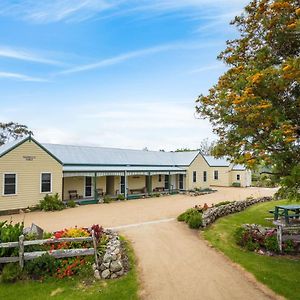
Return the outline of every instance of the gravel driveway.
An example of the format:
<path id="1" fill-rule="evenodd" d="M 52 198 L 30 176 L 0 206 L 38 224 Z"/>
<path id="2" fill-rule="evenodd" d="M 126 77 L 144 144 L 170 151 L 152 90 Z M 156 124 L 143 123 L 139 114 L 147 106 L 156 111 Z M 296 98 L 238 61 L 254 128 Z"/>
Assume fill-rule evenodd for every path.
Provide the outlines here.
<path id="1" fill-rule="evenodd" d="M 1 216 L 0 221 L 11 218 L 15 222 L 25 220 L 25 225 L 29 225 L 33 222 L 46 230 L 57 230 L 72 226 L 89 226 L 97 222 L 105 227 L 112 227 L 117 229 L 131 240 L 137 256 L 141 282 L 141 298 L 146 299 L 182 300 L 205 299 L 271 299 L 275 297 L 271 291 L 259 284 L 250 276 L 233 265 L 225 257 L 209 247 L 201 238 L 197 231 L 188 229 L 186 225 L 177 222 L 173 219 L 186 209 L 198 204 L 213 203 L 229 200 L 242 200 L 249 196 L 259 197 L 273 195 L 276 189 L 252 188 L 217 188 L 218 192 L 212 194 L 195 197 L 183 195 L 178 195 L 111 203 L 107 205 L 91 205 L 83 206 L 58 212 L 37 212 L 8 216 Z"/>

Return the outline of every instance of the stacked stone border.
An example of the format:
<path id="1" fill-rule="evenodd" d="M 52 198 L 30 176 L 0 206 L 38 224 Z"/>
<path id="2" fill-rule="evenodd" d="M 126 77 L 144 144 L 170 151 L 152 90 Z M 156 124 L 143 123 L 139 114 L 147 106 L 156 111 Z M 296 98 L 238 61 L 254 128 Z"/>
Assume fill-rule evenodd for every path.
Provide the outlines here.
<path id="1" fill-rule="evenodd" d="M 238 201 L 233 202 L 228 204 L 217 207 L 213 207 L 208 209 L 203 212 L 202 217 L 202 226 L 205 227 L 215 222 L 218 218 L 231 214 L 245 210 L 246 208 L 255 204 L 260 203 L 266 202 L 274 200 L 272 197 L 262 197 L 260 198 L 247 198 L 246 200 Z"/>
<path id="2" fill-rule="evenodd" d="M 129 260 L 127 255 L 125 246 L 123 241 L 120 240 L 118 233 L 114 231 L 109 229 L 105 229 L 104 232 L 108 238 L 108 240 L 104 254 L 99 259 L 99 264 L 98 268 L 95 263 L 93 267 L 94 269 L 94 274 L 95 278 L 100 279 L 114 279 L 122 276 L 128 272 L 129 268 Z"/>

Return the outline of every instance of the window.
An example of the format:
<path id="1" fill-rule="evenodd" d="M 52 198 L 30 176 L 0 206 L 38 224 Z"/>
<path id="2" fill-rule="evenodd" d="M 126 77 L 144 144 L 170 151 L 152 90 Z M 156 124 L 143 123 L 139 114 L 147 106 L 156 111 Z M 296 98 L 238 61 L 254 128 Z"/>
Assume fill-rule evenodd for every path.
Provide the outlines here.
<path id="1" fill-rule="evenodd" d="M 207 171 L 203 171 L 203 181 L 206 182 L 207 180 Z"/>
<path id="2" fill-rule="evenodd" d="M 193 182 L 196 182 L 197 178 L 197 176 L 196 171 L 193 171 Z"/>
<path id="3" fill-rule="evenodd" d="M 16 174 L 4 174 L 4 192 L 3 190 L 4 195 L 15 195 L 17 193 L 16 188 L 17 178 Z"/>
<path id="4" fill-rule="evenodd" d="M 183 190 L 183 182 L 184 178 L 183 180 L 183 174 L 179 174 L 179 189 L 182 190 Z"/>
<path id="5" fill-rule="evenodd" d="M 92 177 L 88 176 L 86 177 L 85 178 L 85 197 L 91 197 L 92 195 L 92 190 L 93 192 L 92 185 Z M 121 179 L 122 181 L 122 177 L 123 177 L 122 175 Z"/>
<path id="6" fill-rule="evenodd" d="M 165 189 L 168 190 L 169 188 L 169 175 L 165 175 L 164 178 L 165 176 Z"/>
<path id="7" fill-rule="evenodd" d="M 161 182 L 162 180 L 162 179 L 161 175 L 158 175 L 158 181 Z"/>
<path id="8" fill-rule="evenodd" d="M 44 193 L 51 193 L 52 191 L 51 173 L 42 173 L 41 176 L 41 192 Z"/>
<path id="9" fill-rule="evenodd" d="M 240 174 L 237 174 L 237 178 L 236 176 L 238 182 L 239 180 L 240 182 Z"/>
<path id="10" fill-rule="evenodd" d="M 218 172 L 216 169 L 214 172 L 214 179 L 217 180 L 218 180 L 219 176 Z"/>

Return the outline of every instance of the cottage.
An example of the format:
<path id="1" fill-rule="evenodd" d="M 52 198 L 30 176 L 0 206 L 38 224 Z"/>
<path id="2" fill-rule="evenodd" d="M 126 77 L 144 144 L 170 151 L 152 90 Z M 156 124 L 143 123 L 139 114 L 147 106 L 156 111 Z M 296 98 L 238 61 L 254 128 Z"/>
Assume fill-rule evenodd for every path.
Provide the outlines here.
<path id="1" fill-rule="evenodd" d="M 96 147 L 50 144 L 42 144 L 29 136 L 4 145 L 0 147 L 0 192 L 0 211 L 24 208 L 36 205 L 47 194 L 58 193 L 63 200 L 75 199 L 77 201 L 97 201 L 105 195 L 115 196 L 122 194 L 128 199 L 155 192 L 169 193 L 213 186 L 231 186 L 235 181 L 244 187 L 251 185 L 251 173 L 242 166 L 234 166 L 224 159 L 218 159 L 208 156 L 203 156 L 199 151 L 183 152 L 167 152 L 132 150 Z"/>

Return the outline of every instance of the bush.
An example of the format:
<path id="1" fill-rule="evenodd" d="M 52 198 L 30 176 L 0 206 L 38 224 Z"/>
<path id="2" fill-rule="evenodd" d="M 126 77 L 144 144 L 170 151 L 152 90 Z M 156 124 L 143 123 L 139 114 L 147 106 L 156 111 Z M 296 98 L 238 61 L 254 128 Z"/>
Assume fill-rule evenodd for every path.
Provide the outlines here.
<path id="1" fill-rule="evenodd" d="M 23 234 L 24 225 L 25 224 L 21 223 L 12 224 L 12 222 L 8 223 L 6 221 L 2 222 L 0 222 L 0 240 L 2 243 L 7 242 L 12 242 L 17 241 L 19 240 L 19 236 Z M 16 248 L 1 248 L 0 251 L 0 257 L 3 256 L 14 256 L 18 254 L 18 249 Z"/>
<path id="2" fill-rule="evenodd" d="M 235 202 L 233 201 L 224 201 L 220 202 L 214 205 L 214 207 L 217 207 L 229 204 Z"/>
<path id="3" fill-rule="evenodd" d="M 282 247 L 284 252 L 288 254 L 290 254 L 296 252 L 296 245 L 294 241 L 292 240 L 287 240 L 283 243 Z"/>
<path id="4" fill-rule="evenodd" d="M 125 196 L 122 194 L 118 194 L 117 199 L 122 201 L 125 200 Z"/>
<path id="5" fill-rule="evenodd" d="M 29 276 L 30 275 L 33 279 L 38 279 L 45 276 L 52 276 L 56 271 L 58 262 L 56 262 L 56 259 L 52 256 L 47 253 L 41 256 L 34 259 L 26 263 L 25 264 L 25 269 Z"/>
<path id="6" fill-rule="evenodd" d="M 266 250 L 277 253 L 279 252 L 279 247 L 276 235 L 271 235 L 266 237 L 264 243 Z"/>
<path id="7" fill-rule="evenodd" d="M 68 206 L 66 207 L 72 208 L 76 207 L 76 202 L 73 200 L 69 200 L 70 201 L 67 201 L 66 205 Z"/>
<path id="8" fill-rule="evenodd" d="M 198 211 L 197 214 L 193 214 L 189 217 L 188 222 L 189 228 L 195 229 L 199 229 L 202 225 L 202 216 Z"/>
<path id="9" fill-rule="evenodd" d="M 260 245 L 257 238 L 256 237 L 252 232 L 243 227 L 239 227 L 235 230 L 234 234 L 234 238 L 236 243 L 240 246 L 247 249 L 247 250 L 252 251 L 259 249 Z"/>
<path id="10" fill-rule="evenodd" d="M 241 183 L 239 182 L 233 182 L 232 185 L 232 187 L 241 187 Z"/>
<path id="11" fill-rule="evenodd" d="M 21 269 L 18 263 L 9 263 L 5 265 L 4 266 L 2 272 L 1 278 L 1 282 L 6 283 L 10 283 L 14 282 L 19 279 L 22 273 Z"/>
<path id="12" fill-rule="evenodd" d="M 62 210 L 65 206 L 61 200 L 60 199 L 58 193 L 54 194 L 56 195 L 46 195 L 43 200 L 41 200 L 39 205 L 40 209 L 47 211 L 51 211 Z"/>
<path id="13" fill-rule="evenodd" d="M 177 217 L 177 220 L 181 222 L 183 221 L 187 223 L 188 223 L 189 218 L 194 214 L 200 213 L 196 210 L 198 209 L 192 208 L 191 208 L 187 210 L 183 213 Z"/>
<path id="14" fill-rule="evenodd" d="M 110 196 L 106 195 L 105 195 L 103 199 L 103 203 L 110 203 L 112 200 Z"/>

